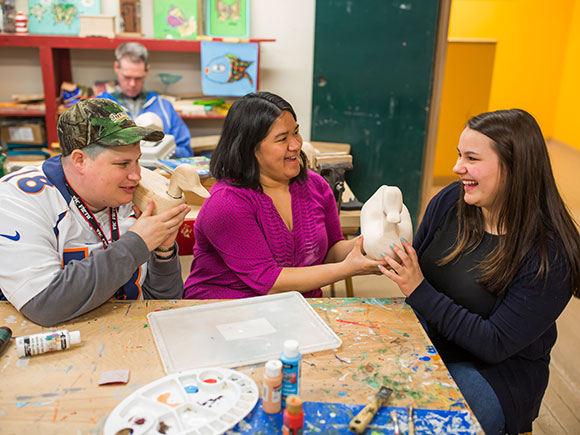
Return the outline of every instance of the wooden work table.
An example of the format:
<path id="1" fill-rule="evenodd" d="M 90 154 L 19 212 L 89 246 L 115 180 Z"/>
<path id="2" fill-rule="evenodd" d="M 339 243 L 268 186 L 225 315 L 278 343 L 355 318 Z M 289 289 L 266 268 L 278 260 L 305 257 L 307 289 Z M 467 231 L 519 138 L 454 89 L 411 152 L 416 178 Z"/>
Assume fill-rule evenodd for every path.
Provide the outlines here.
<path id="1" fill-rule="evenodd" d="M 139 388 L 166 375 L 163 368 L 146 316 L 149 312 L 212 302 L 191 300 L 160 301 L 110 301 L 98 309 L 73 321 L 51 328 L 43 328 L 27 320 L 7 302 L 0 302 L 0 326 L 9 326 L 13 332 L 13 337 L 57 329 L 80 330 L 82 341 L 68 350 L 18 359 L 13 338 L 0 356 L 0 431 L 4 434 L 29 433 L 101 433 L 108 414 L 126 397 Z M 425 408 L 446 410 L 468 408 L 464 399 L 410 308 L 401 298 L 383 299 L 334 298 L 309 300 L 310 304 L 343 341 L 341 348 L 303 355 L 301 398 L 306 401 L 367 404 L 382 384 L 395 390 L 389 406 L 406 406 L 412 403 L 416 409 Z M 130 369 L 130 379 L 127 384 L 98 386 L 99 376 L 104 371 Z M 263 373 L 263 364 L 237 368 L 259 383 Z"/>

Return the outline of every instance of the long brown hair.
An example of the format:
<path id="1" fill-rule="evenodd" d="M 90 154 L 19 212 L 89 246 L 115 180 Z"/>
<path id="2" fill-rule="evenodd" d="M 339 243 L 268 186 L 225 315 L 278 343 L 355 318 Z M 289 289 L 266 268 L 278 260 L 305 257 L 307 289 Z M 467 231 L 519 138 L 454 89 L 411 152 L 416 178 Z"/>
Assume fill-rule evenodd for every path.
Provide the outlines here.
<path id="1" fill-rule="evenodd" d="M 467 123 L 468 128 L 479 132 L 492 139 L 492 146 L 499 157 L 501 176 L 496 217 L 497 228 L 502 230 L 498 244 L 478 266 L 481 271 L 479 282 L 491 292 L 498 295 L 504 292 L 527 257 L 536 254 L 540 254 L 540 266 L 534 279 L 546 280 L 550 271 L 549 255 L 565 255 L 569 263 L 569 277 L 571 285 L 571 294 L 580 298 L 580 237 L 573 218 L 568 211 L 558 191 L 551 167 L 549 155 L 540 127 L 530 114 L 520 109 L 512 109 L 483 113 L 472 118 Z M 441 260 L 439 264 L 446 264 L 478 246 L 484 235 L 484 218 L 480 207 L 466 204 L 463 189 L 458 202 L 458 233 L 456 242 L 451 252 Z"/>

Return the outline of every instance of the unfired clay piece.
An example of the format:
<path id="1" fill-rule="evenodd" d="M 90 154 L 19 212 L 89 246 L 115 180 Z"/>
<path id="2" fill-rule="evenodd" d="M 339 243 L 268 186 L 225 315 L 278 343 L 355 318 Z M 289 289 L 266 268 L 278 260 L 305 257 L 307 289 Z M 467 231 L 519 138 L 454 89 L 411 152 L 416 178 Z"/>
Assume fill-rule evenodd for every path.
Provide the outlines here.
<path id="1" fill-rule="evenodd" d="M 412 242 L 413 230 L 410 215 L 403 201 L 402 193 L 398 187 L 382 185 L 362 207 L 360 216 L 361 232 L 364 238 L 363 247 L 367 255 L 377 260 L 382 259 L 382 252 L 394 259 L 399 259 L 390 247 L 391 243 L 402 248 L 400 239 L 404 238 L 410 243 Z"/>
<path id="2" fill-rule="evenodd" d="M 141 169 L 141 179 L 134 194 L 133 202 L 142 212 L 150 199 L 154 200 L 155 208 L 152 214 L 157 214 L 164 211 L 186 202 L 185 196 L 182 191 L 190 191 L 204 198 L 210 197 L 209 192 L 202 185 L 198 174 L 194 167 L 190 165 L 184 164 L 177 167 L 169 179 L 158 173 L 143 167 Z"/>

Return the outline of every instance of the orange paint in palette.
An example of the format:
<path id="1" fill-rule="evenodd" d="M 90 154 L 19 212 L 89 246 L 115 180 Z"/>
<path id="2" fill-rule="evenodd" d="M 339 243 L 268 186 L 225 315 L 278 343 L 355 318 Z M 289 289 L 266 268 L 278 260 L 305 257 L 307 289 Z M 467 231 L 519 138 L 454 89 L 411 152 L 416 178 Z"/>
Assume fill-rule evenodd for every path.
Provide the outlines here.
<path id="1" fill-rule="evenodd" d="M 175 402 L 177 403 L 169 403 L 168 400 L 171 395 L 171 393 L 164 393 L 157 397 L 157 401 L 169 406 L 174 407 L 178 406 L 182 403 Z"/>
<path id="2" fill-rule="evenodd" d="M 254 381 L 245 375 L 234 370 L 219 368 L 190 370 L 167 376 L 151 383 L 134 392 L 119 404 L 108 417 L 104 429 L 105 435 L 127 432 L 133 435 L 152 433 L 181 434 L 201 433 L 209 435 L 223 433 L 232 428 L 250 412 L 258 401 L 259 391 Z"/>

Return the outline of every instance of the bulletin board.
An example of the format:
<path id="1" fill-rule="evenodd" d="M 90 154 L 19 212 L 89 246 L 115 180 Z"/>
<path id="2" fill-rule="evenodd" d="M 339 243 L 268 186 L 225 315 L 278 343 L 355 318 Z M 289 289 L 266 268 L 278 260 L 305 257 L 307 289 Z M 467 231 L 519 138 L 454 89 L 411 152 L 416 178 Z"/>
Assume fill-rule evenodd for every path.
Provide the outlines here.
<path id="1" fill-rule="evenodd" d="M 398 186 L 403 193 L 404 201 L 415 223 L 419 209 L 423 156 L 426 139 L 439 8 L 439 2 L 387 2 L 380 0 L 351 1 L 347 0 L 317 0 L 316 5 L 316 16 L 311 140 L 350 143 L 355 168 L 347 173 L 346 179 L 358 199 L 364 202 L 383 184 Z"/>

